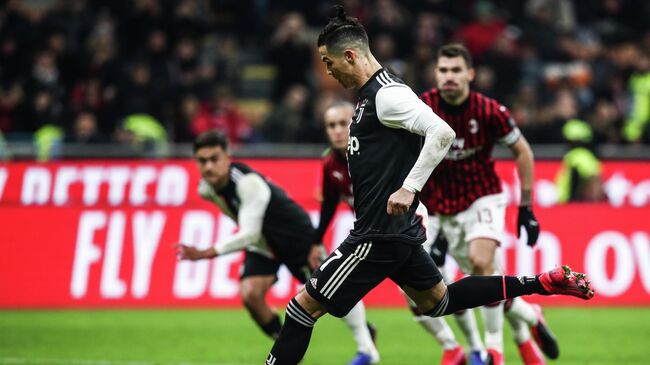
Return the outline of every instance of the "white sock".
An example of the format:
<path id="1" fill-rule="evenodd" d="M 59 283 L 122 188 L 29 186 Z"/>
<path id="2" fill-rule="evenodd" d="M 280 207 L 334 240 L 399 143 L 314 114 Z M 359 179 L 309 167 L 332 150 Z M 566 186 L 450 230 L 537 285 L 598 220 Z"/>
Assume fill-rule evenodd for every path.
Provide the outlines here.
<path id="1" fill-rule="evenodd" d="M 510 326 L 512 330 L 513 337 L 515 341 L 518 345 L 528 341 L 531 337 L 531 336 L 528 324 L 520 319 L 512 315 L 510 315 L 508 310 L 505 314 Z"/>
<path id="2" fill-rule="evenodd" d="M 440 343 L 444 350 L 450 350 L 459 346 L 459 345 L 452 330 L 443 317 L 435 317 L 435 318 L 422 315 L 414 316 L 415 320 Z"/>
<path id="3" fill-rule="evenodd" d="M 485 348 L 481 339 L 473 309 L 468 309 L 459 314 L 454 314 L 457 324 L 467 340 L 470 351 L 477 351 L 484 352 Z"/>
<path id="4" fill-rule="evenodd" d="M 485 344 L 488 349 L 494 349 L 502 353 L 503 353 L 503 321 L 504 317 L 503 308 L 503 302 L 500 302 L 499 305 L 493 306 L 485 306 L 481 307 L 484 316 L 485 332 Z"/>
<path id="5" fill-rule="evenodd" d="M 357 344 L 357 351 L 363 353 L 370 355 L 371 359 L 371 363 L 375 364 L 375 363 L 379 362 L 379 353 L 373 341 L 367 326 L 365 307 L 362 301 L 359 301 L 343 319 L 351 330 L 355 341 Z"/>
<path id="6" fill-rule="evenodd" d="M 517 297 L 518 298 L 514 298 L 510 307 L 505 314 L 509 318 L 517 319 L 526 323 L 530 327 L 537 325 L 539 320 L 537 314 L 532 305 L 521 298 Z"/>

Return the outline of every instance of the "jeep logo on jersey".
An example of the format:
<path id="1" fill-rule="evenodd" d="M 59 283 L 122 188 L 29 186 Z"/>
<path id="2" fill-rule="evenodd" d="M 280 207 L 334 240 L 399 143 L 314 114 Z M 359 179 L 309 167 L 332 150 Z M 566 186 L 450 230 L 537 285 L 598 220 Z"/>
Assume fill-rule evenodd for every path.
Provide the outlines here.
<path id="1" fill-rule="evenodd" d="M 356 151 L 357 155 L 361 153 L 359 152 L 360 146 L 358 138 L 355 136 L 350 136 L 348 142 L 348 151 L 349 155 L 354 155 Z"/>
<path id="2" fill-rule="evenodd" d="M 364 100 L 358 103 L 355 111 L 355 115 L 353 117 L 353 121 L 354 119 L 355 123 L 359 123 L 362 117 L 366 104 L 368 103 L 368 99 L 364 99 Z"/>

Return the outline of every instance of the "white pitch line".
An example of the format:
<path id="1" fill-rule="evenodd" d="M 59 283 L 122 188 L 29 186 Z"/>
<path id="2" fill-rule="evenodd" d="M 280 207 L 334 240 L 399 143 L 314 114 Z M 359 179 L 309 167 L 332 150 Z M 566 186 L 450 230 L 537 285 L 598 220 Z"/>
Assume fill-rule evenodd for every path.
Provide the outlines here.
<path id="1" fill-rule="evenodd" d="M 52 365 L 56 364 L 75 365 L 253 365 L 255 364 L 229 363 L 208 363 L 186 362 L 163 362 L 141 361 L 115 360 L 102 360 L 80 359 L 69 359 L 61 358 L 57 359 L 33 358 L 7 357 L 0 357 L 0 364 L 11 365 Z"/>

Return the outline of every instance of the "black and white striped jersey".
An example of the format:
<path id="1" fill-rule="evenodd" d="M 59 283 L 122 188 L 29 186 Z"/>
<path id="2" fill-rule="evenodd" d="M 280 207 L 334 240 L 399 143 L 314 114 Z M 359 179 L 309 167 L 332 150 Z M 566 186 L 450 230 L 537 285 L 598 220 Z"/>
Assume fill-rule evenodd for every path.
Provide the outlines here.
<path id="1" fill-rule="evenodd" d="M 217 192 L 212 186 L 202 179 L 199 186 L 199 194 L 205 199 L 212 202 L 220 207 L 223 213 L 229 216 L 239 224 L 243 224 L 240 209 L 243 201 L 250 202 L 256 202 L 254 194 L 271 194 L 261 199 L 262 203 L 254 205 L 246 209 L 259 209 L 259 212 L 247 212 L 247 216 L 255 216 L 262 217 L 261 239 L 246 245 L 245 249 L 259 253 L 269 257 L 274 257 L 283 261 L 304 255 L 310 248 L 315 232 L 308 214 L 298 204 L 288 197 L 284 190 L 268 180 L 245 164 L 233 162 L 230 167 L 230 176 L 228 184 Z M 246 191 L 247 196 L 242 196 L 244 190 L 239 186 L 240 182 L 250 180 L 250 174 L 254 174 L 255 179 L 260 181 L 257 176 L 261 177 L 261 189 Z"/>
<path id="2" fill-rule="evenodd" d="M 417 97 L 408 86 L 384 69 L 380 69 L 359 89 L 356 110 L 351 124 L 347 155 L 354 196 L 354 207 L 356 219 L 351 235 L 370 239 L 388 239 L 413 244 L 420 244 L 425 241 L 425 231 L 421 217 L 423 207 L 419 204 L 418 193 L 408 213 L 398 216 L 387 215 L 387 202 L 391 194 L 400 189 L 419 155 L 423 141 L 422 137 L 408 130 L 422 108 L 427 108 Z M 393 102 L 401 102 L 401 105 L 392 105 Z M 402 114 L 400 108 L 406 108 Z"/>

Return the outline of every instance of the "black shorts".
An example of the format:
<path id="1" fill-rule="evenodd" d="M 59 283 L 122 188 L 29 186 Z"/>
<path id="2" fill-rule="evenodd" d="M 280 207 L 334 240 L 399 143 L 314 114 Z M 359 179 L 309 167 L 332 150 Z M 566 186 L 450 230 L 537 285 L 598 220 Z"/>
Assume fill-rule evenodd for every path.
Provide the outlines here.
<path id="1" fill-rule="evenodd" d="M 337 317 L 343 317 L 372 289 L 381 283 L 384 279 L 389 278 L 401 287 L 407 286 L 417 290 L 426 290 L 432 288 L 442 280 L 442 276 L 429 254 L 421 245 L 408 244 L 395 241 L 369 241 L 362 239 L 348 237 L 323 263 L 313 274 L 309 282 L 305 285 L 307 292 L 327 309 L 329 313 Z"/>
<path id="2" fill-rule="evenodd" d="M 246 255 L 240 272 L 240 280 L 250 276 L 267 275 L 273 275 L 277 276 L 277 272 L 282 264 L 285 264 L 294 277 L 295 278 L 302 283 L 306 282 L 310 275 L 311 271 L 308 263 L 306 257 L 300 260 L 286 262 L 282 262 L 276 259 L 269 258 L 263 255 L 250 251 L 246 251 Z"/>

